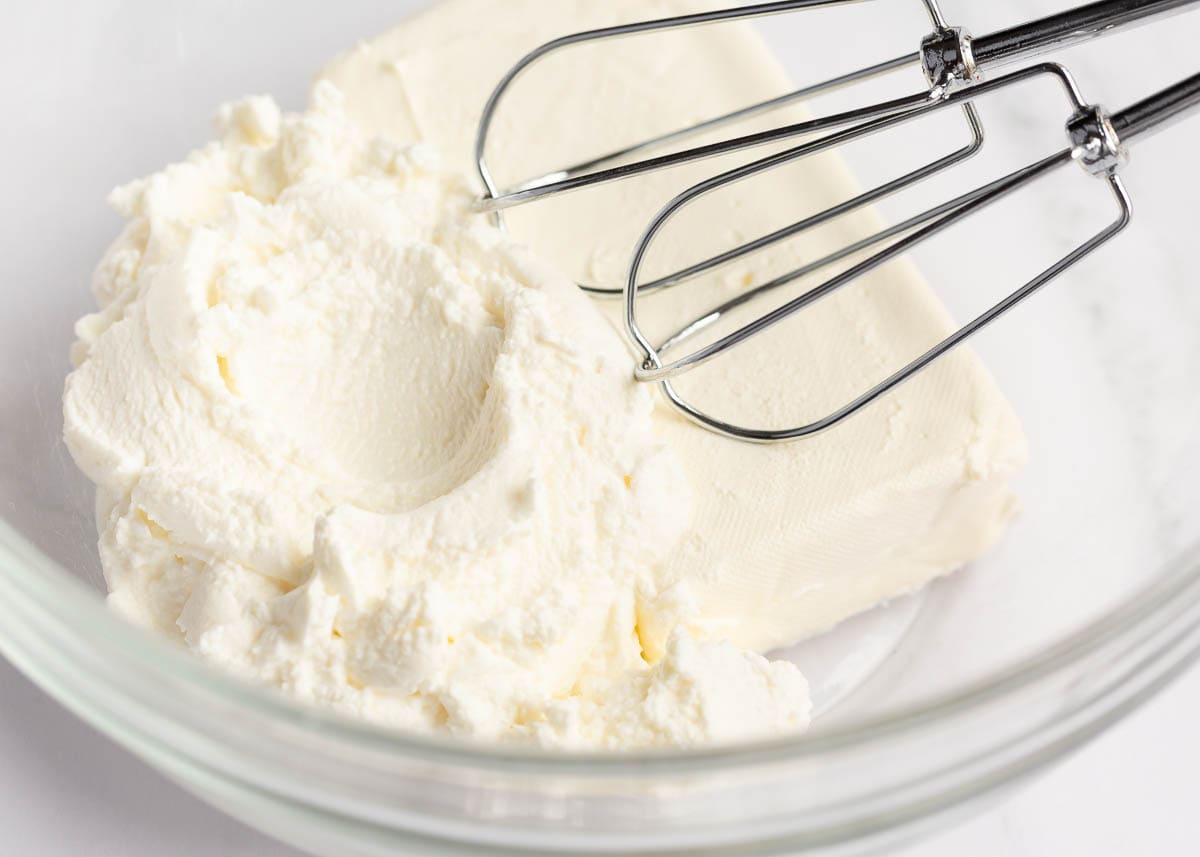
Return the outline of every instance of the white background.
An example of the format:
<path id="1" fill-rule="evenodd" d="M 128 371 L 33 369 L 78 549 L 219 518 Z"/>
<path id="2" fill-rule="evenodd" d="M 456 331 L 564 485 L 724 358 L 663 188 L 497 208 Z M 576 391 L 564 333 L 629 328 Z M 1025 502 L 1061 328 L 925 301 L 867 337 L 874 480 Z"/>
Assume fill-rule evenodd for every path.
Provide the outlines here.
<path id="1" fill-rule="evenodd" d="M 269 857 L 295 854 L 209 809 L 76 720 L 0 660 L 0 855 L 118 857 L 257 855 Z M 1200 709 L 1200 672 L 1194 672 L 1143 709 L 1003 805 L 897 857 L 1113 857 L 1200 854 L 1200 814 L 1194 810 L 1200 775 L 1195 766 L 1195 712 Z M 249 91 L 276 91 L 287 106 L 296 106 L 307 79 L 264 51 L 250 77 L 233 77 L 232 68 L 197 67 L 189 91 L 170 105 L 147 104 L 137 154 L 123 147 L 104 154 L 112 175 L 88 174 L 72 204 L 82 217 L 100 203 L 105 188 L 178 155 L 203 133 L 203 115 L 159 129 L 155 114 L 198 99 L 208 104 Z M 357 5 L 354 12 L 315 2 L 300 3 L 314 21 L 303 44 L 290 45 L 289 55 L 303 52 L 308 71 L 334 51 L 394 20 L 408 3 Z M 944 0 L 952 19 L 969 21 L 980 31 L 1070 5 L 1070 0 L 1023 0 L 1001 4 L 978 0 Z M 33 3 L 16 12 L 5 8 L 8 52 L 3 68 L 34 67 L 54 34 L 20 30 Z M 119 1 L 72 6 L 61 2 L 66 27 L 91 28 L 117 39 L 124 21 L 136 29 L 136 20 Z M 228 51 L 241 51 L 254 43 L 254 27 L 269 28 L 269 20 L 257 20 L 244 31 L 230 31 Z M 63 171 L 84 168 L 71 157 L 71 141 L 47 140 Z M 95 63 L 104 64 L 107 50 L 126 54 L 137 49 L 137 33 L 126 31 L 130 44 L 96 45 Z M 106 237 L 88 234 L 69 250 L 94 260 Z M 233 17 L 253 17 L 254 3 L 243 6 L 228 1 L 218 4 Z M 186 4 L 162 4 L 184 23 Z M 74 211 L 55 215 L 70 233 Z M 30 199 L 30 217 L 37 219 L 40 200 Z M 1185 177 L 1192 194 L 1200 191 L 1193 176 Z M 1181 216 L 1195 219 L 1195 209 L 1181 208 Z M 78 82 L 84 95 L 89 81 Z"/>

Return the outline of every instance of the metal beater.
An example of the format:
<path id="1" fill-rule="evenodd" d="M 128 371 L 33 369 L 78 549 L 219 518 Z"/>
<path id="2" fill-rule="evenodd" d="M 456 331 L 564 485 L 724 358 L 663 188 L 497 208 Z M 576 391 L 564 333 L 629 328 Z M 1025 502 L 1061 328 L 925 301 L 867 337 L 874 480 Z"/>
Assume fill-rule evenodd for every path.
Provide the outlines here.
<path id="1" fill-rule="evenodd" d="M 478 170 L 487 192 L 477 205 L 503 227 L 502 210 L 550 196 L 799 136 L 824 135 L 711 177 L 677 195 L 651 221 L 635 246 L 626 282 L 620 286 L 581 284 L 582 289 L 599 296 L 624 296 L 626 330 L 640 358 L 634 374 L 641 381 L 658 382 L 670 402 L 686 416 L 708 429 L 739 440 L 765 443 L 792 440 L 829 429 L 909 379 L 990 324 L 1119 233 L 1131 221 L 1131 201 L 1118 172 L 1128 157 L 1126 143 L 1200 106 L 1200 73 L 1113 114 L 1084 99 L 1071 73 L 1058 62 L 1041 62 L 985 81 L 983 71 L 1081 41 L 1162 14 L 1198 5 L 1199 0 L 1105 0 L 978 38 L 947 23 L 936 0 L 922 0 L 935 27 L 915 53 L 882 62 L 524 182 L 503 191 L 497 187 L 485 157 L 491 123 L 506 91 L 525 70 L 550 54 L 582 43 L 850 3 L 862 0 L 785 0 L 582 32 L 553 40 L 527 54 L 501 79 L 483 111 L 476 144 Z M 784 430 L 738 426 L 707 414 L 682 398 L 670 379 L 725 353 L 984 207 L 1073 160 L 1108 184 L 1117 204 L 1117 219 L 1014 292 L 874 387 L 817 421 Z M 1071 106 L 1066 148 L 756 287 L 706 311 L 655 346 L 637 323 L 638 296 L 673 287 L 903 190 L 977 153 L 984 142 L 983 127 L 973 102 L 978 97 L 1010 85 L 1047 75 L 1060 83 Z M 763 172 L 950 107 L 962 109 L 970 134 L 969 142 L 957 150 L 814 215 L 668 275 L 642 283 L 641 271 L 647 252 L 662 228 L 687 206 L 714 191 Z M 630 162 L 632 157 L 706 131 L 915 64 L 923 70 L 928 88 L 914 94 L 757 133 Z M 810 274 L 882 244 L 886 246 L 838 274 L 720 338 L 672 360 L 665 356 L 732 310 Z"/>

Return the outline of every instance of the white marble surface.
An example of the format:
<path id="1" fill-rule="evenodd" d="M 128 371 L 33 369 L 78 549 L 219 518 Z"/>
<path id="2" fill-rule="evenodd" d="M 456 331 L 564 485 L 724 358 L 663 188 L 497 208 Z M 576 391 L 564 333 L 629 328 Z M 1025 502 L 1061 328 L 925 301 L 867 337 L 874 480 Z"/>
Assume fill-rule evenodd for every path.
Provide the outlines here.
<path id="1" fill-rule="evenodd" d="M 176 157 L 204 136 L 210 106 L 246 91 L 271 91 L 295 107 L 318 60 L 393 21 L 409 3 L 342 2 L 335 13 L 319 0 L 295 0 L 285 39 L 276 41 L 278 2 L 196 4 L 50 1 L 6 11 L 0 78 L 26 82 L 11 94 L 28 132 L 0 139 L 6 187 L 23 204 L 0 211 L 10 301 L 0 320 L 0 512 L 58 559 L 98 582 L 85 486 L 61 454 L 57 413 L 71 318 L 88 309 L 87 272 L 118 225 L 101 204 L 108 187 Z M 1122 251 L 1095 260 L 979 344 L 1030 428 L 1035 457 L 1024 486 L 1027 517 L 1001 551 L 960 581 L 930 630 L 933 639 L 987 641 L 961 651 L 963 674 L 1009 659 L 1065 631 L 1063 616 L 1082 619 L 1133 586 L 1181 545 L 1200 538 L 1200 457 L 1193 451 L 1200 415 L 1195 379 L 1200 376 L 1200 297 L 1187 261 L 1198 215 L 1179 187 L 1196 192 L 1194 176 L 1177 177 L 1192 143 L 1177 134 L 1138 147 L 1129 175 L 1140 213 Z M 67 714 L 0 660 L 0 855 L 280 855 L 292 853 L 208 809 Z M 904 855 L 1116 857 L 1128 854 L 1185 854 L 1200 850 L 1200 819 L 1189 810 L 1200 779 L 1190 747 L 1200 676 L 1195 674 L 1004 806 Z M 1160 53 L 1162 45 L 1200 44 L 1200 13 L 1065 55 L 1087 93 L 1116 106 L 1193 69 L 1195 50 Z M 1043 191 L 1020 243 L 987 263 L 987 273 L 1012 275 L 1029 259 L 1059 252 L 1081 224 L 1104 214 L 1089 196 Z M 916 0 L 875 0 L 852 11 L 876 16 L 857 48 L 889 57 L 923 29 Z M 949 15 L 981 32 L 1070 5 L 1070 0 L 944 0 Z M 1039 99 L 1000 104 L 989 117 L 991 152 L 1010 153 L 1039 134 Z M 806 35 L 794 23 L 772 27 L 768 34 L 798 72 L 812 66 L 846 67 L 833 42 L 796 50 Z M 981 258 L 961 250 L 926 254 L 920 261 L 936 282 L 952 285 Z M 978 295 L 948 287 L 941 292 L 960 314 L 978 308 Z M 1026 225 L 1019 213 L 1000 216 L 996 226 L 1009 241 Z M 950 682 L 957 675 L 945 662 L 921 675 Z M 56 45 L 62 56 L 45 65 L 46 45 Z M 945 649 L 921 638 L 917 653 Z M 1014 616 L 1020 616 L 1022 634 L 1008 633 Z M 858 168 L 869 174 L 876 164 L 860 158 Z"/>

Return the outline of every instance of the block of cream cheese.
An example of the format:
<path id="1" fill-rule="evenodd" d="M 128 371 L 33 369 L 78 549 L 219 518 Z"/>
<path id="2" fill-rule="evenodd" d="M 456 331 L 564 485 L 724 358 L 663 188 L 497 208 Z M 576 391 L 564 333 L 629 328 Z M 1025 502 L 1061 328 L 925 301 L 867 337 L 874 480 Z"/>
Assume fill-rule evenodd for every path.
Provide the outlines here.
<path id="1" fill-rule="evenodd" d="M 761 652 L 811 635 L 965 564 L 995 544 L 1017 509 L 1008 481 L 1025 461 L 1025 442 L 1017 418 L 976 355 L 962 348 L 909 384 L 829 433 L 783 446 L 742 445 L 702 431 L 661 406 L 658 426 L 684 463 L 692 491 L 691 528 L 669 558 L 666 579 L 684 580 L 699 603 L 706 633 Z M 793 86 L 763 40 L 748 24 L 696 28 L 564 51 L 522 77 L 497 116 L 489 160 L 500 181 L 523 179 L 788 91 Z M 692 0 L 448 0 L 330 62 L 321 74 L 345 93 L 349 114 L 371 133 L 434 144 L 464 173 L 473 172 L 473 144 L 479 113 L 492 87 L 517 58 L 540 43 L 567 32 L 715 7 L 717 3 Z M 787 424 L 822 415 L 904 364 L 952 329 L 953 320 L 915 269 L 891 265 L 783 324 L 732 359 L 707 365 L 683 385 L 717 413 L 746 423 Z M 508 216 L 512 233 L 577 278 L 620 284 L 634 239 L 652 214 L 676 192 L 722 167 L 720 159 L 526 206 Z M 688 215 L 685 231 L 669 231 L 655 251 L 656 264 L 669 266 L 697 260 L 697 243 L 710 237 L 723 248 L 849 197 L 858 187 L 838 155 L 824 155 L 756 181 L 739 199 L 719 200 Z M 714 282 L 708 294 L 679 290 L 643 301 L 648 322 L 664 330 L 740 287 L 861 236 L 879 221 L 866 210 L 832 224 L 810 242 L 777 247 L 735 280 Z M 647 617 L 641 635 L 648 650 L 657 651 L 666 632 Z M 803 112 L 791 108 L 757 120 L 750 128 L 802 118 Z M 757 384 L 765 366 L 777 377 L 772 384 Z"/>

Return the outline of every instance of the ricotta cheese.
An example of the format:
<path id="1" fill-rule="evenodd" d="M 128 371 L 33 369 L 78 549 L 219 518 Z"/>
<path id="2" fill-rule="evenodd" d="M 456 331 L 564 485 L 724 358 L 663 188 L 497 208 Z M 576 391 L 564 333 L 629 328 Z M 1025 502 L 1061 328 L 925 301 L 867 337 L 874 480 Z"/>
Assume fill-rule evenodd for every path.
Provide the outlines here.
<path id="1" fill-rule="evenodd" d="M 473 193 L 432 152 L 366 136 L 344 116 L 339 93 L 328 82 L 318 87 L 308 113 L 284 116 L 268 98 L 250 99 L 220 111 L 221 139 L 167 170 L 114 192 L 113 203 L 131 222 L 99 268 L 95 290 L 103 309 L 78 323 L 77 364 L 65 394 L 66 439 L 78 464 L 99 486 L 100 547 L 114 606 L 131 619 L 174 636 L 221 667 L 358 716 L 403 728 L 556 746 L 617 748 L 728 740 L 803 728 L 808 718 L 807 687 L 795 667 L 691 635 L 686 591 L 663 586 L 665 559 L 689 526 L 689 490 L 680 459 L 658 438 L 652 390 L 633 381 L 624 344 L 573 284 L 468 212 Z M 639 634 L 639 616 L 668 628 L 670 643 L 650 657 Z"/>

